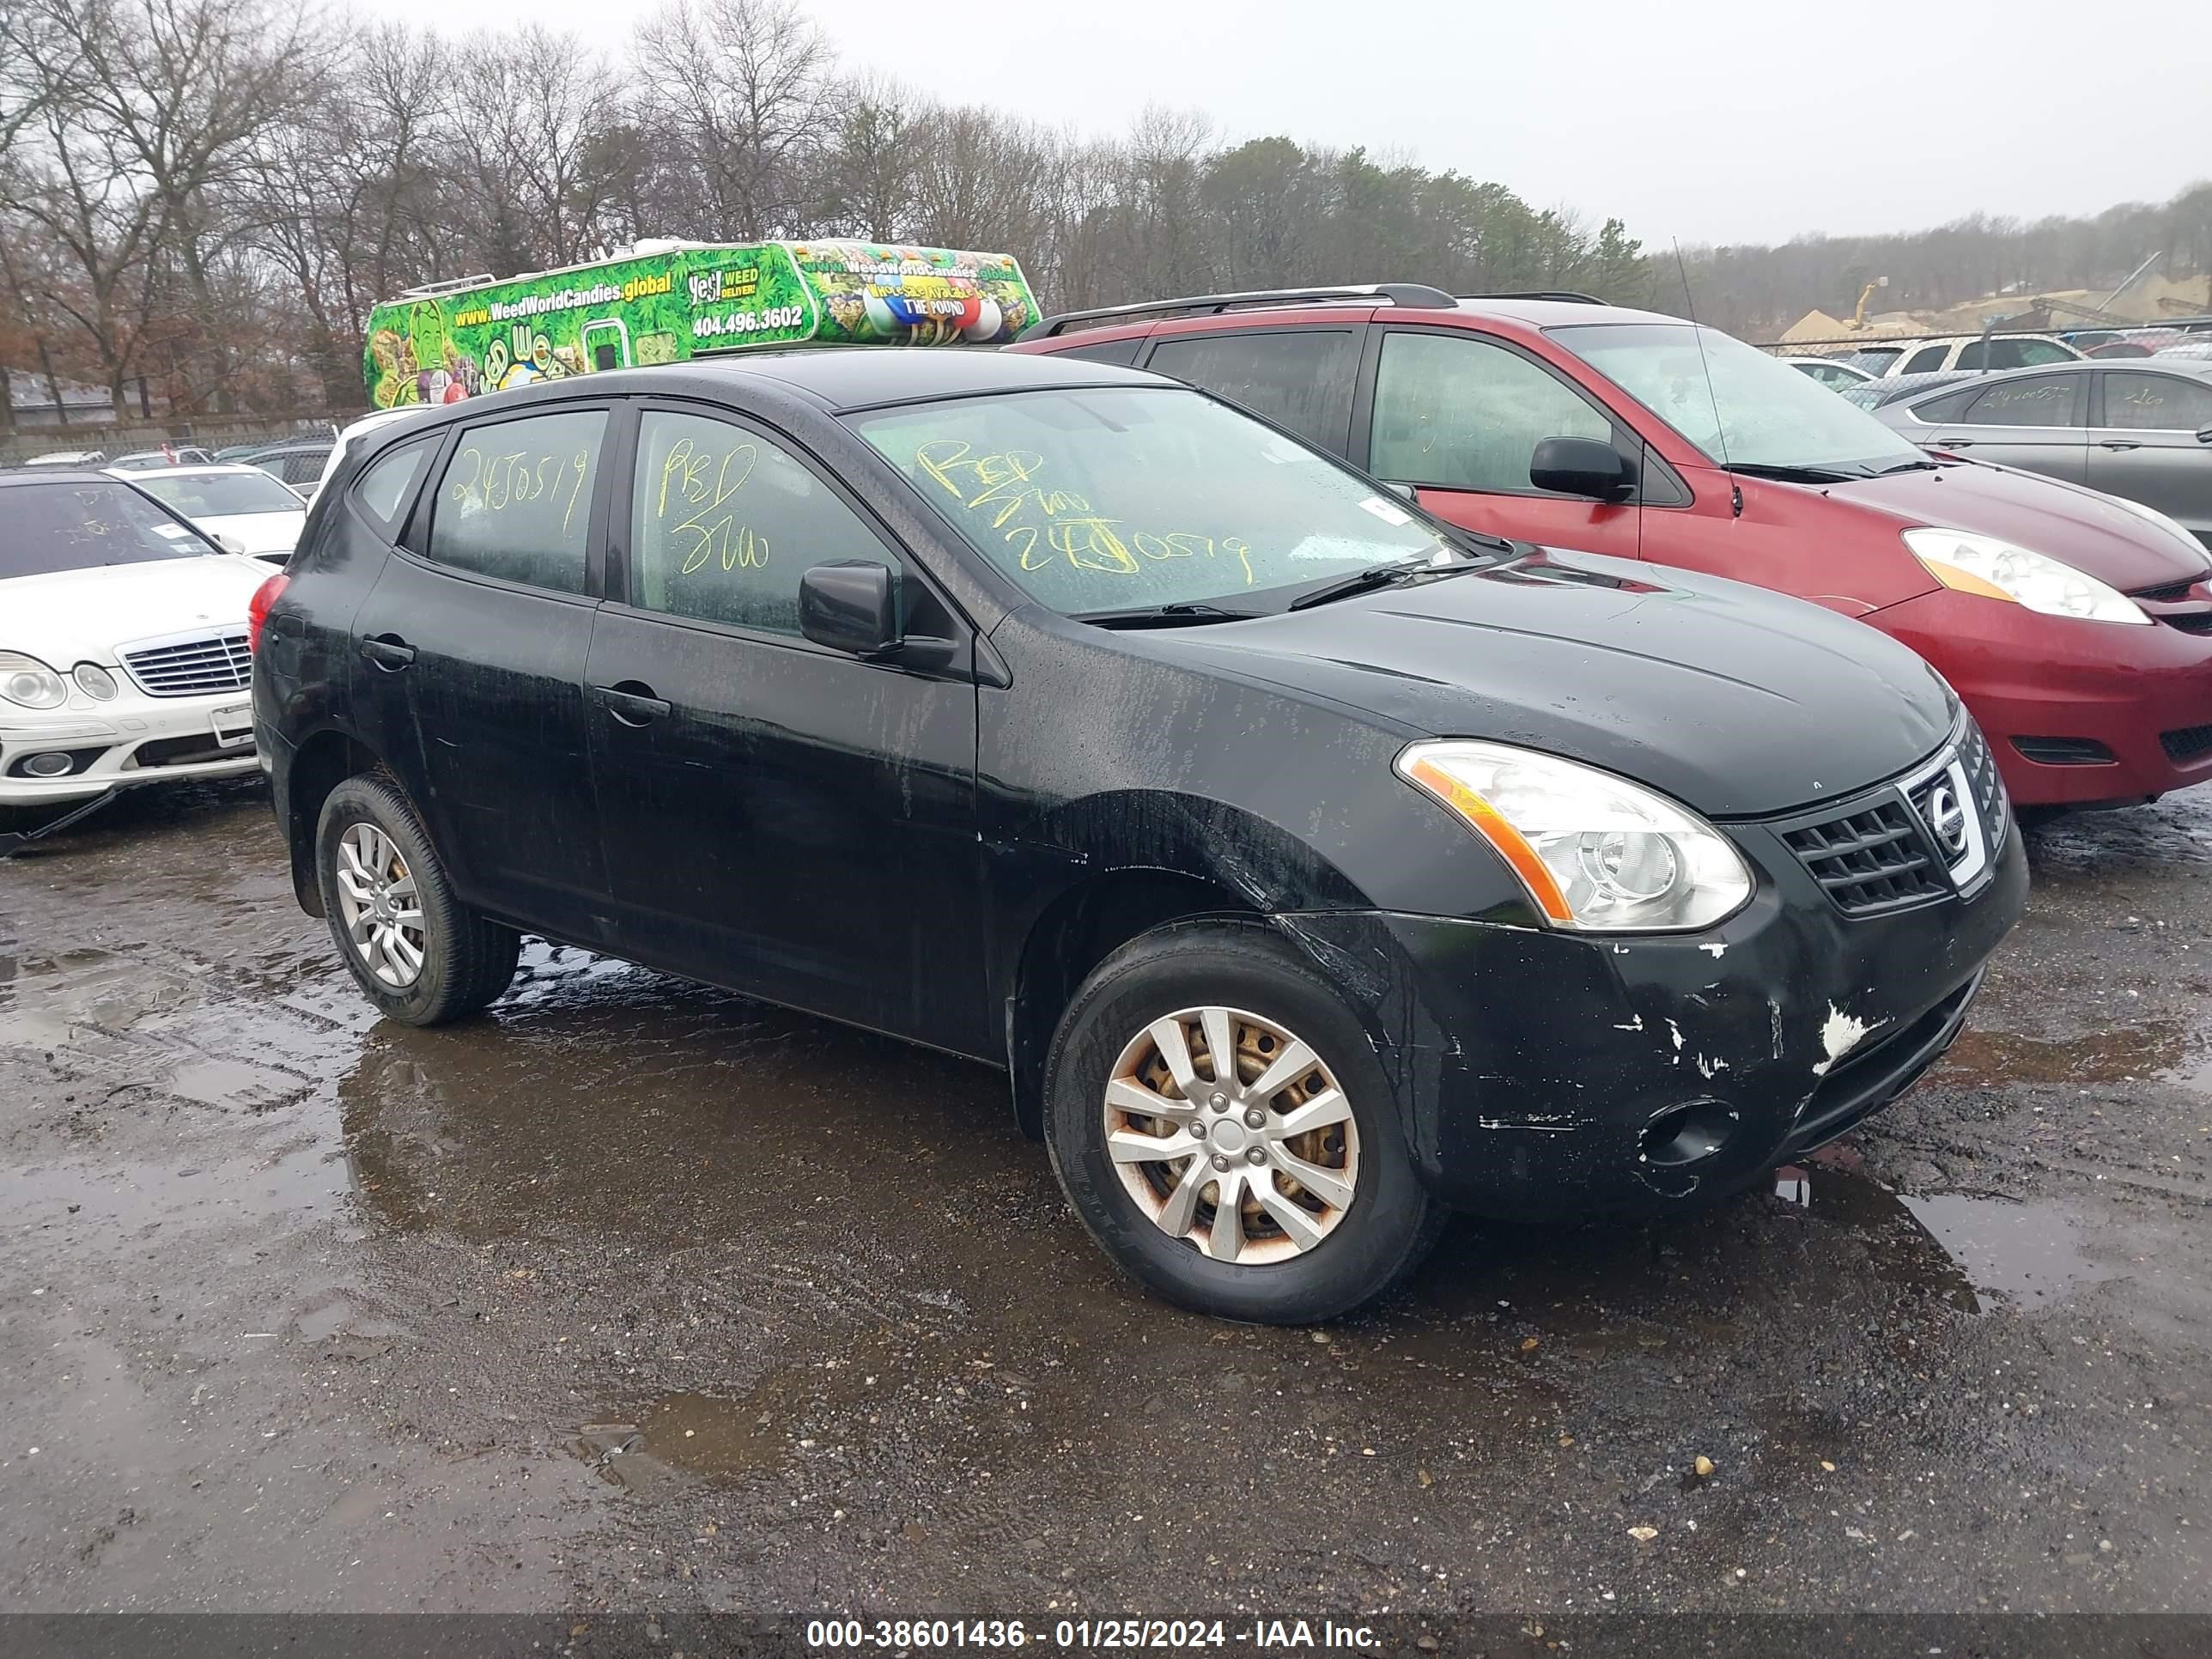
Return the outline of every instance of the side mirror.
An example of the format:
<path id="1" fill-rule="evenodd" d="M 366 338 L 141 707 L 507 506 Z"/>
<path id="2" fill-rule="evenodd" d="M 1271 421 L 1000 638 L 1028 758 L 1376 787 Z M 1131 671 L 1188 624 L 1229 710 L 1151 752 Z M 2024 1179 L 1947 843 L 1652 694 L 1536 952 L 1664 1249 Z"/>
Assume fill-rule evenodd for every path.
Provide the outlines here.
<path id="1" fill-rule="evenodd" d="M 875 657 L 895 648 L 901 643 L 896 580 L 891 569 L 878 562 L 842 561 L 813 566 L 803 574 L 798 594 L 800 631 L 808 641 L 860 657 Z"/>
<path id="2" fill-rule="evenodd" d="M 244 544 L 236 538 L 227 533 L 218 533 L 214 538 L 215 542 L 223 552 L 235 556 L 243 556 L 246 550 Z"/>
<path id="3" fill-rule="evenodd" d="M 1607 501 L 1620 500 L 1633 489 L 1635 482 L 1629 465 L 1611 444 L 1584 438 L 1550 437 L 1537 442 L 1532 453 L 1528 478 L 1537 488 L 1555 493 Z"/>

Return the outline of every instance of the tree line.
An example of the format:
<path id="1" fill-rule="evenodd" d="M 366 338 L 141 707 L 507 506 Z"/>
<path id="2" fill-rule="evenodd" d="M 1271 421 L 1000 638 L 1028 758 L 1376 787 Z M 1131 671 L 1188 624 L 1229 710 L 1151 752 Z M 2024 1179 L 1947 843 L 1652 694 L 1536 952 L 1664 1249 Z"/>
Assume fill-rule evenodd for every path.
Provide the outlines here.
<path id="1" fill-rule="evenodd" d="M 1782 325 L 1810 304 L 1850 307 L 1863 269 L 1883 264 L 1899 305 L 1920 268 L 1875 239 L 1648 254 L 1620 221 L 1533 206 L 1504 185 L 1358 149 L 1320 149 L 1278 136 L 1231 143 L 1197 114 L 1152 108 L 1111 137 L 1055 131 L 987 106 L 951 105 L 847 65 L 798 0 L 660 0 L 613 52 L 532 23 L 456 39 L 282 0 L 0 0 L 0 366 L 102 385 L 123 419 L 143 384 L 178 414 L 358 407 L 362 329 L 372 305 L 419 283 L 571 264 L 646 235 L 723 241 L 841 236 L 1014 252 L 1049 308 L 1253 287 L 1378 279 L 1422 281 L 1458 291 L 1570 287 L 1621 302 L 1679 305 L 1685 270 L 1702 318 L 1741 331 Z M 2112 264 L 2196 201 L 2180 258 L 2212 269 L 2212 190 L 2115 226 L 1948 228 L 1924 248 L 1930 288 L 1983 281 L 1990 272 Z"/>

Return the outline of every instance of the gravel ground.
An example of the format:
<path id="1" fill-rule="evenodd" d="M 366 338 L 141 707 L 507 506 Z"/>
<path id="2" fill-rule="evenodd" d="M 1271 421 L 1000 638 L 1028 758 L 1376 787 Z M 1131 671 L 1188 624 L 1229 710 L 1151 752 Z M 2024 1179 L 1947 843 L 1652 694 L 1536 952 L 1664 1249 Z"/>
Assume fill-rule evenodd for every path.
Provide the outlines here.
<path id="1" fill-rule="evenodd" d="M 923 1612 L 1000 1616 L 1281 1610 L 1430 1618 L 1500 1612 L 2212 1612 L 2207 1442 L 2212 1178 L 2212 802 L 2192 798 L 2031 831 L 2037 891 L 1954 1054 L 1911 1097 L 1766 1194 L 1648 1230 L 1453 1232 L 1423 1273 L 1376 1310 L 1317 1333 L 1231 1328 L 1164 1308 L 1117 1277 L 1062 1206 L 1041 1150 L 1013 1130 L 996 1074 L 568 951 L 532 945 L 519 985 L 486 1020 L 432 1034 L 376 1023 L 289 894 L 264 798 L 245 786 L 142 794 L 0 869 L 0 1601 L 15 1610 Z"/>

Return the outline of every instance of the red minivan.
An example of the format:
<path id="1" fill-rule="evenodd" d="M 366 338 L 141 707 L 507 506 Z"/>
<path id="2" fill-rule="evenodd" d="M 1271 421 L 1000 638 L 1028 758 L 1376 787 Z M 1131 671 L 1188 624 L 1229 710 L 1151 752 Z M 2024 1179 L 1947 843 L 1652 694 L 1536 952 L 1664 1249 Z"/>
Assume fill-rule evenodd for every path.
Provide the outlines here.
<path id="1" fill-rule="evenodd" d="M 2114 805 L 2143 800 L 2212 777 L 2212 556 L 2184 527 L 2149 508 L 2056 480 L 1919 448 L 1833 392 L 1733 337 L 1675 319 L 1563 294 L 1462 298 L 1410 283 L 1189 298 L 1045 319 L 1011 350 L 1066 354 L 1155 370 L 1232 398 L 1402 488 L 1443 519 L 1504 537 L 1688 568 L 1784 591 L 1863 619 L 1920 651 L 1959 690 L 1997 751 L 2006 783 L 2021 805 Z"/>

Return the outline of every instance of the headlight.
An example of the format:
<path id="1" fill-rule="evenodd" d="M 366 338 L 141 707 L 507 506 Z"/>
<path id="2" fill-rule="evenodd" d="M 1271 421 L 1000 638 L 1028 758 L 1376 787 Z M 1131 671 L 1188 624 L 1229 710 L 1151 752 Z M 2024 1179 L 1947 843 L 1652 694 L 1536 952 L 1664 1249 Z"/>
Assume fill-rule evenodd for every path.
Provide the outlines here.
<path id="1" fill-rule="evenodd" d="M 43 663 L 23 653 L 0 651 L 0 697 L 28 708 L 45 709 L 58 708 L 67 701 L 67 688 L 61 677 Z"/>
<path id="2" fill-rule="evenodd" d="M 2153 619 L 2117 590 L 2065 563 L 1984 535 L 1923 526 L 1901 532 L 1905 544 L 1936 580 L 1954 590 L 2017 603 L 2040 613 L 2100 622 L 2149 624 Z"/>
<path id="3" fill-rule="evenodd" d="M 105 668 L 88 661 L 78 663 L 72 671 L 71 677 L 78 686 L 87 696 L 100 701 L 112 700 L 118 694 L 118 685 L 112 676 Z"/>
<path id="4" fill-rule="evenodd" d="M 1452 811 L 1495 848 L 1520 878 L 1540 910 L 1553 926 L 1582 930 L 1667 931 L 1708 928 L 1742 907 L 1753 891 L 1752 874 L 1731 843 L 1710 824 L 1677 804 L 1610 773 L 1544 754 L 1485 741 L 1441 739 L 1409 744 L 1395 763 L 1401 775 Z"/>

